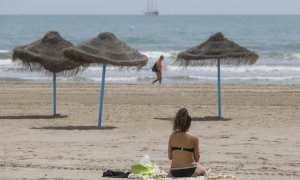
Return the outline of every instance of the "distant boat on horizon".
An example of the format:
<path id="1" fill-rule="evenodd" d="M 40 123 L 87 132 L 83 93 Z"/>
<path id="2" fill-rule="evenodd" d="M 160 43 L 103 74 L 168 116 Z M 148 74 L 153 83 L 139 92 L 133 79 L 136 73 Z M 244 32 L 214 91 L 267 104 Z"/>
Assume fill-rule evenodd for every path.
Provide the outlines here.
<path id="1" fill-rule="evenodd" d="M 159 11 L 157 9 L 157 0 L 147 0 L 147 10 L 144 14 L 147 16 L 157 16 L 159 15 Z"/>

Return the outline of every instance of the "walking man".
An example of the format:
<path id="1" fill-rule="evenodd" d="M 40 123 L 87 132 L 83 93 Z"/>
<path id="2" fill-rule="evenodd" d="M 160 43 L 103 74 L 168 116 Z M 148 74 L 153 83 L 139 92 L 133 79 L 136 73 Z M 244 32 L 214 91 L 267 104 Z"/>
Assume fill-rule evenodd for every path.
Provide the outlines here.
<path id="1" fill-rule="evenodd" d="M 153 81 L 152 84 L 156 83 L 158 80 L 161 85 L 162 79 L 162 72 L 163 66 L 162 61 L 164 60 L 164 56 L 162 54 L 158 60 L 157 60 L 152 69 L 152 71 L 156 72 L 156 76 L 157 76 L 156 80 Z"/>

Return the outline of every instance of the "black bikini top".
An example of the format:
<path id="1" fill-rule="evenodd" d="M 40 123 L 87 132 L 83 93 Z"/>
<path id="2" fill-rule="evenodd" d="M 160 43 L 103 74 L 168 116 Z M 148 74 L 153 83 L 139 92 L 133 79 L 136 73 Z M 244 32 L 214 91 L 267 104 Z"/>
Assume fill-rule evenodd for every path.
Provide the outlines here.
<path id="1" fill-rule="evenodd" d="M 171 148 L 172 151 L 177 150 L 186 151 L 194 153 L 192 152 L 194 152 L 194 148 L 184 148 L 180 147 L 182 148 L 178 147 L 171 147 Z"/>

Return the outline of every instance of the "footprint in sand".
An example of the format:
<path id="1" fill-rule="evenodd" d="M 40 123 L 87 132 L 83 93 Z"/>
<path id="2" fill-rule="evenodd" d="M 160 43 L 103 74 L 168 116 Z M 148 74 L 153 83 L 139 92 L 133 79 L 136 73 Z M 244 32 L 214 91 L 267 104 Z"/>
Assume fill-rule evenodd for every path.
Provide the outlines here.
<path id="1" fill-rule="evenodd" d="M 267 158 L 259 157 L 258 159 L 266 161 L 269 160 Z"/>
<path id="2" fill-rule="evenodd" d="M 248 159 L 248 156 L 244 155 L 240 155 L 238 156 L 234 156 L 234 158 L 241 159 Z"/>
<path id="3" fill-rule="evenodd" d="M 258 138 L 256 137 L 250 137 L 251 140 L 258 140 Z"/>

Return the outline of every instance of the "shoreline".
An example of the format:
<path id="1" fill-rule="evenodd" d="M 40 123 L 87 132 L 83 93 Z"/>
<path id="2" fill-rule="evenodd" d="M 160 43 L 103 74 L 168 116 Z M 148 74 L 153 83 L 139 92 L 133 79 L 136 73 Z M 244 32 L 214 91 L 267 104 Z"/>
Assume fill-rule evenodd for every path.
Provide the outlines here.
<path id="1" fill-rule="evenodd" d="M 225 85 L 226 86 L 236 85 L 247 86 L 247 85 L 252 86 L 300 86 L 300 83 L 277 83 L 253 82 L 246 82 L 242 83 L 240 82 L 232 83 L 222 82 L 221 80 L 221 86 Z M 20 79 L 16 80 L 8 81 L 0 81 L 0 85 L 3 84 L 48 84 L 53 82 L 52 78 L 49 78 L 49 80 L 43 81 L 36 81 Z M 136 86 L 143 85 L 151 85 L 152 80 L 148 82 L 138 82 L 140 83 L 135 82 L 129 83 L 131 82 L 105 82 L 105 86 L 106 84 L 113 85 L 138 85 Z M 163 86 L 168 85 L 186 85 L 191 86 L 196 85 L 217 85 L 217 78 L 215 83 L 200 83 L 202 82 L 197 83 L 193 82 L 189 83 L 171 83 L 173 82 L 162 83 Z M 79 81 L 81 82 L 67 81 L 61 81 L 58 77 L 57 80 L 57 84 L 92 84 L 90 85 L 97 84 L 101 84 L 101 81 L 95 82 L 88 81 L 86 82 Z M 14 79 L 12 78 L 6 78 L 9 79 Z M 157 82 L 154 86 L 158 84 Z"/>
<path id="2" fill-rule="evenodd" d="M 100 130 L 96 128 L 99 106 L 99 99 L 100 83 L 57 83 L 57 112 L 61 114 L 61 118 L 50 118 L 52 114 L 52 82 L 50 83 L 0 83 L 0 145 L 0 151 L 4 153 L 0 157 L 0 178 L 11 179 L 30 178 L 28 179 L 49 178 L 82 179 L 109 179 L 100 177 L 105 170 L 127 170 L 145 154 L 149 155 L 152 161 L 166 171 L 170 165 L 167 155 L 167 143 L 171 130 L 171 121 L 174 114 L 179 108 L 184 107 L 188 109 L 193 119 L 190 132 L 198 136 L 200 143 L 200 162 L 205 166 L 209 166 L 221 173 L 235 175 L 237 179 L 290 179 L 295 180 L 300 178 L 299 158 L 300 136 L 299 128 L 300 106 L 300 85 L 266 85 L 222 84 L 222 113 L 228 121 L 218 121 L 205 116 L 215 116 L 217 112 L 217 89 L 216 84 L 167 84 L 160 85 L 140 84 L 122 84 L 106 83 L 105 88 L 103 119 L 102 124 L 104 128 Z"/>

